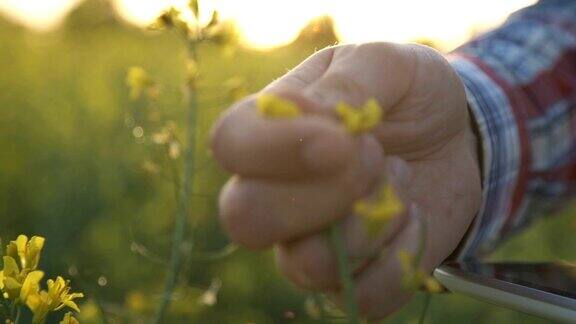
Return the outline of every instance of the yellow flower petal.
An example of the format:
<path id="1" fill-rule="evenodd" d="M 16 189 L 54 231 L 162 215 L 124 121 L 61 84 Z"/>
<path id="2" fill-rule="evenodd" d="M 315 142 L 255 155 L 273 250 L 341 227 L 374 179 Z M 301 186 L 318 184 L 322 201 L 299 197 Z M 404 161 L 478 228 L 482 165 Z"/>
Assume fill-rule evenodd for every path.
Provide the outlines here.
<path id="1" fill-rule="evenodd" d="M 344 102 L 341 102 L 337 104 L 335 111 L 338 116 L 341 120 L 344 126 L 348 132 L 352 134 L 356 134 L 360 132 L 361 128 L 362 118 L 361 112 L 353 107 Z"/>
<path id="2" fill-rule="evenodd" d="M 79 309 L 77 305 L 73 300 L 85 296 L 81 293 L 70 293 L 70 282 L 66 280 L 59 275 L 55 280 L 49 279 L 47 282 L 48 289 L 47 292 L 40 292 L 45 294 L 48 301 L 46 306 L 49 311 L 54 311 L 59 310 L 65 307 L 71 308 L 79 312 Z"/>
<path id="3" fill-rule="evenodd" d="M 294 103 L 288 100 L 272 94 L 262 94 L 258 96 L 256 103 L 259 114 L 264 117 L 271 118 L 294 118 L 300 116 L 301 114 L 300 108 Z"/>
<path id="4" fill-rule="evenodd" d="M 44 245 L 45 239 L 39 236 L 35 236 L 30 239 L 30 241 L 26 235 L 19 235 L 15 241 L 11 241 L 7 247 L 6 251 L 7 256 L 11 257 L 19 263 L 22 271 L 27 270 L 34 270 L 37 268 L 40 257 L 41 252 Z"/>
<path id="5" fill-rule="evenodd" d="M 50 311 L 50 299 L 46 291 L 41 291 L 37 293 L 30 295 L 26 302 L 27 305 L 33 313 L 33 317 L 32 322 L 34 324 L 41 324 L 45 322 L 47 316 Z"/>
<path id="6" fill-rule="evenodd" d="M 17 249 L 18 256 L 19 256 L 21 260 L 25 260 L 27 248 L 28 238 L 26 235 L 19 235 L 16 240 L 15 242 Z M 26 265 L 22 263 L 22 268 L 26 267 Z"/>
<path id="7" fill-rule="evenodd" d="M 362 126 L 362 130 L 367 131 L 371 130 L 379 124 L 383 116 L 383 112 L 377 101 L 373 98 L 366 102 L 362 110 L 362 115 L 363 119 Z"/>
<path id="8" fill-rule="evenodd" d="M 79 321 L 75 318 L 73 317 L 71 312 L 67 312 L 64 316 L 62 320 L 58 323 L 61 324 L 79 324 Z"/>
<path id="9" fill-rule="evenodd" d="M 17 299 L 20 295 L 20 291 L 22 286 L 18 281 L 11 277 L 9 277 L 4 280 L 4 291 L 8 294 L 8 298 L 13 300 Z"/>
<path id="10" fill-rule="evenodd" d="M 20 300 L 25 303 L 30 295 L 35 294 L 40 290 L 39 283 L 42 278 L 43 278 L 44 274 L 42 271 L 33 271 L 28 274 L 24 280 L 20 293 Z"/>
<path id="11" fill-rule="evenodd" d="M 64 301 L 60 306 L 55 309 L 56 310 L 62 309 L 62 308 L 66 306 L 76 311 L 76 312 L 80 312 L 80 310 L 76 303 L 72 301 L 68 300 L 69 301 Z"/>
<path id="12" fill-rule="evenodd" d="M 131 67 L 128 72 L 126 78 L 126 83 L 130 90 L 130 97 L 134 100 L 140 98 L 142 92 L 145 88 L 151 84 L 151 81 L 146 71 L 141 67 Z"/>
<path id="13" fill-rule="evenodd" d="M 10 241 L 6 248 L 6 255 L 11 257 L 15 259 L 15 260 L 19 259 L 18 255 L 18 251 L 17 246 L 15 241 Z"/>
<path id="14" fill-rule="evenodd" d="M 30 240 L 27 247 L 26 258 L 26 263 L 27 263 L 26 267 L 33 270 L 37 268 L 40 258 L 41 253 L 45 242 L 45 238 L 38 236 L 33 236 Z"/>
<path id="15" fill-rule="evenodd" d="M 15 278 L 20 272 L 16 260 L 12 257 L 8 256 L 4 256 L 3 259 L 4 264 L 3 275 L 6 277 L 11 277 Z"/>
<path id="16" fill-rule="evenodd" d="M 357 201 L 354 205 L 354 213 L 360 217 L 361 217 L 369 234 L 375 235 L 381 232 L 384 227 L 388 224 L 391 219 L 403 212 L 404 206 L 396 194 L 394 189 L 390 184 L 386 184 L 381 188 L 377 198 L 373 201 L 362 199 Z"/>
<path id="17" fill-rule="evenodd" d="M 443 291 L 443 288 L 441 284 L 434 278 L 430 276 L 428 276 L 424 281 L 424 289 L 430 293 L 439 293 Z"/>
<path id="18" fill-rule="evenodd" d="M 30 294 L 26 300 L 26 304 L 34 314 L 41 313 L 47 313 L 49 310 L 49 297 L 47 292 L 42 290 L 35 293 Z"/>
<path id="19" fill-rule="evenodd" d="M 338 103 L 335 110 L 336 113 L 349 133 L 356 135 L 370 131 L 379 124 L 383 116 L 383 112 L 377 101 L 374 99 L 369 99 L 362 107 L 358 108 L 352 106 L 344 102 Z"/>

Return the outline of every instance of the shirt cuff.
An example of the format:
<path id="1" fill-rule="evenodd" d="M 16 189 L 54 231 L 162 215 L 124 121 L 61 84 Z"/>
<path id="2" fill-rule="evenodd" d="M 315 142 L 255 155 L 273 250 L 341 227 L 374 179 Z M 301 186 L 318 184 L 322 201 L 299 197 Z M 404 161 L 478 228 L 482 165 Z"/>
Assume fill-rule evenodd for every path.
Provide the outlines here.
<path id="1" fill-rule="evenodd" d="M 457 54 L 451 54 L 448 58 L 452 66 L 460 77 L 465 87 L 468 103 L 479 132 L 483 156 L 482 166 L 483 170 L 482 181 L 482 201 L 480 209 L 466 235 L 460 244 L 456 259 L 463 260 L 482 256 L 493 250 L 499 240 L 510 218 L 515 200 L 521 199 L 516 192 L 521 166 L 521 142 L 518 123 L 508 96 L 502 83 L 477 59 L 473 57 L 467 57 Z"/>

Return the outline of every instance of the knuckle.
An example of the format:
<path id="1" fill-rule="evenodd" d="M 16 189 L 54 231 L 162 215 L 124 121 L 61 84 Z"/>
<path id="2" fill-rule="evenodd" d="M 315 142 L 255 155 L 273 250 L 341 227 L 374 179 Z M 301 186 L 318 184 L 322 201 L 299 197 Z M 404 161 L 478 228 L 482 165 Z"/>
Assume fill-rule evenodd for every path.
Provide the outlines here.
<path id="1" fill-rule="evenodd" d="M 364 97 L 364 90 L 362 86 L 356 81 L 354 77 L 345 71 L 336 69 L 327 73 L 324 77 L 324 82 L 331 90 L 336 92 L 344 98 L 349 99 L 346 101 L 358 101 L 353 99 L 359 99 Z"/>
<path id="2" fill-rule="evenodd" d="M 427 125 L 421 121 L 424 118 L 416 118 L 416 119 L 404 123 L 403 128 L 404 135 L 407 140 L 416 142 L 418 140 L 426 137 L 428 132 Z"/>
<path id="3" fill-rule="evenodd" d="M 444 56 L 434 48 L 429 47 L 425 45 L 417 44 L 410 44 L 406 47 L 412 54 L 415 60 L 420 68 L 420 72 L 429 75 L 437 75 L 441 78 L 445 78 L 447 76 L 451 77 L 456 76 L 455 72 L 451 73 L 453 70 L 450 64 Z"/>

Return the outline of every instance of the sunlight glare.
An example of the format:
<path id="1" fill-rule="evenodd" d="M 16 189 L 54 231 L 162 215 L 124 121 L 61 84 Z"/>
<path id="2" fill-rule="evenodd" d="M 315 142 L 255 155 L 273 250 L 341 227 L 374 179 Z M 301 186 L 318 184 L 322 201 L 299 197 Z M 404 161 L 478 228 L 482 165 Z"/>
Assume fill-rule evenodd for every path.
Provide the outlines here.
<path id="1" fill-rule="evenodd" d="M 55 28 L 60 23 L 70 10 L 72 10 L 79 0 L 0 0 L 0 11 L 5 13 L 11 19 L 22 23 L 28 27 L 41 31 Z"/>
<path id="2" fill-rule="evenodd" d="M 438 0 L 434 1 L 424 0 L 293 0 L 289 1 L 259 0 L 200 0 L 202 15 L 206 21 L 210 18 L 211 11 L 217 8 L 223 20 L 233 20 L 237 25 L 244 43 L 257 48 L 268 48 L 289 43 L 296 38 L 300 31 L 311 19 L 323 15 L 329 15 L 335 19 L 337 33 L 343 42 L 389 41 L 402 42 L 412 41 L 424 38 L 433 40 L 446 49 L 450 49 L 469 38 L 474 31 L 484 30 L 501 22 L 512 12 L 535 2 L 535 0 L 486 0 L 482 1 Z M 56 25 L 79 0 L 0 0 L 0 10 L 36 29 L 47 29 Z M 150 24 L 161 11 L 172 5 L 182 8 L 187 5 L 188 0 L 114 0 L 115 7 L 121 17 L 130 22 L 142 26 Z"/>
<path id="3" fill-rule="evenodd" d="M 417 40 L 423 38 L 432 39 L 445 48 L 452 48 L 468 39 L 473 31 L 484 30 L 501 22 L 512 12 L 535 2 L 535 0 L 490 0 L 480 1 L 442 0 L 431 1 L 425 0 L 384 1 L 364 0 L 300 0 L 282 1 L 260 0 L 213 0 L 203 2 L 204 6 L 209 5 L 210 9 L 218 8 L 223 19 L 230 19 L 236 22 L 242 35 L 244 43 L 256 48 L 268 48 L 288 43 L 295 39 L 301 29 L 313 18 L 323 15 L 329 15 L 334 18 L 338 35 L 344 42 L 389 41 L 404 42 Z M 141 0 L 116 0 L 120 14 L 132 23 L 143 25 L 150 23 L 162 7 L 166 7 L 171 4 L 186 3 L 186 1 L 170 0 L 145 1 Z"/>
<path id="4" fill-rule="evenodd" d="M 255 47 L 264 48 L 289 43 L 296 37 L 301 29 L 312 19 L 320 15 L 328 13 L 326 9 L 331 1 L 327 0 L 318 0 L 314 1 L 304 0 L 278 1 L 248 0 L 215 0 L 211 1 L 203 1 L 200 6 L 203 16 L 209 18 L 211 11 L 217 8 L 223 20 L 231 20 L 235 22 L 241 33 L 243 42 Z M 116 0 L 116 7 L 121 15 L 130 22 L 143 26 L 151 23 L 161 10 L 173 5 L 182 9 L 186 4 L 187 0 L 157 0 L 153 1 L 135 0 Z"/>

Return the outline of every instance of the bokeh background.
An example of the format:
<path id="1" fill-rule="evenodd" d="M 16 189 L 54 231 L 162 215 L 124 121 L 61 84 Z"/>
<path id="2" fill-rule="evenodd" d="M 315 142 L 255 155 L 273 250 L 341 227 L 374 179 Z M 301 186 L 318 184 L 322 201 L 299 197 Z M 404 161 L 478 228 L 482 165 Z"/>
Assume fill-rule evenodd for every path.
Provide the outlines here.
<path id="1" fill-rule="evenodd" d="M 183 119 L 181 86 L 184 75 L 185 48 L 171 33 L 153 33 L 142 28 L 173 1 L 117 0 L 0 0 L 0 186 L 0 237 L 6 242 L 21 233 L 43 235 L 48 239 L 41 265 L 50 277 L 61 273 L 73 278 L 73 285 L 86 293 L 80 318 L 85 323 L 142 323 L 151 317 L 159 300 L 167 267 L 175 207 L 173 187 L 163 174 L 157 150 L 147 144 L 150 131 L 136 120 L 143 104 L 131 101 L 124 79 L 129 66 L 142 66 L 161 83 L 161 96 L 156 105 L 164 117 L 177 123 Z M 533 1 L 341 1 L 201 0 L 202 12 L 217 8 L 235 29 L 235 36 L 225 46 L 205 45 L 201 50 L 201 72 L 197 179 L 192 199 L 193 251 L 218 251 L 229 244 L 219 227 L 215 206 L 218 190 L 227 177 L 211 159 L 205 145 L 210 125 L 240 92 L 256 91 L 319 48 L 336 43 L 379 40 L 396 41 L 419 41 L 446 51 L 503 21 L 507 15 Z M 314 321 L 304 300 L 309 296 L 278 277 L 271 253 L 239 250 L 221 259 L 190 258 L 166 323 L 306 323 Z M 575 219 L 569 210 L 535 222 L 530 228 L 506 241 L 490 258 L 494 260 L 551 260 L 575 258 Z M 542 323 L 546 321 L 454 294 L 434 296 L 428 315 L 428 323 Z M 411 303 L 388 320 L 392 323 L 416 323 L 424 299 L 418 294 Z"/>

